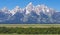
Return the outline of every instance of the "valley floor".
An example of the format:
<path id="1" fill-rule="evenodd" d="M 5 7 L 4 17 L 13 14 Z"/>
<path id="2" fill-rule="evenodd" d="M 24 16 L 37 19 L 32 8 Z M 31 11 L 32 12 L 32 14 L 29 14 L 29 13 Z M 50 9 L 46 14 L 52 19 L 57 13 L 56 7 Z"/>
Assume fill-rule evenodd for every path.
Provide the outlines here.
<path id="1" fill-rule="evenodd" d="M 60 35 L 60 34 L 0 34 L 1 35 Z"/>
<path id="2" fill-rule="evenodd" d="M 60 27 L 60 24 L 0 24 L 0 27 L 17 27 L 28 28 L 30 27 L 34 28 L 38 27 L 36 28 L 44 28 L 55 27 Z"/>
<path id="3" fill-rule="evenodd" d="M 60 29 L 60 24 L 0 24 L 0 27 L 17 27 L 28 28 L 30 27 L 35 28 L 46 28 L 55 27 L 59 27 Z M 60 35 L 60 34 L 0 34 L 1 35 Z"/>

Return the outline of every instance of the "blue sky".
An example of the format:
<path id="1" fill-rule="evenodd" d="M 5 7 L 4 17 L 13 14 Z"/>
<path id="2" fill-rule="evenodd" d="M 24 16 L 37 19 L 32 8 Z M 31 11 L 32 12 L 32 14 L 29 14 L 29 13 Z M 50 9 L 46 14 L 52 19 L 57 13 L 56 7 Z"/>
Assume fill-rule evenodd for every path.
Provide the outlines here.
<path id="1" fill-rule="evenodd" d="M 56 10 L 60 11 L 60 0 L 0 0 L 0 9 L 4 7 L 7 7 L 9 9 L 13 9 L 14 7 L 18 5 L 19 6 L 22 8 L 26 7 L 28 3 L 29 4 L 31 1 L 33 4 L 34 5 L 43 4 L 47 5 L 47 6 L 55 9 Z"/>

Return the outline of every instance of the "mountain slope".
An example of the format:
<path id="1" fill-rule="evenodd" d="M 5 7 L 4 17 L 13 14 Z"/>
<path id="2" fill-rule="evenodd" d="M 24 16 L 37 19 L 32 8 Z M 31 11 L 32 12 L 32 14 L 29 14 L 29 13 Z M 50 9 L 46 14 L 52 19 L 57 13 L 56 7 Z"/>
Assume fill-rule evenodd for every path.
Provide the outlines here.
<path id="1" fill-rule="evenodd" d="M 35 6 L 31 3 L 30 3 L 24 8 L 23 9 L 18 6 L 17 5 L 14 9 L 10 10 L 8 10 L 5 6 L 4 8 L 0 10 L 0 23 L 31 23 L 29 24 L 36 23 L 60 23 L 60 12 L 58 12 L 55 10 L 46 6 L 47 5 L 39 5 Z"/>

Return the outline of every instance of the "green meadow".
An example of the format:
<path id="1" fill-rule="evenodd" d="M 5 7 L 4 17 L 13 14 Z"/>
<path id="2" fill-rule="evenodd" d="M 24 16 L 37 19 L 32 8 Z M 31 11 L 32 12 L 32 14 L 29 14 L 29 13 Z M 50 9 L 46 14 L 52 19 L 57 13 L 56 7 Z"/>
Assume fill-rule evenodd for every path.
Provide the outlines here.
<path id="1" fill-rule="evenodd" d="M 60 24 L 0 24 L 0 27 L 17 27 L 28 28 L 30 27 L 34 28 L 38 27 L 36 28 L 44 28 L 55 27 L 60 27 Z"/>
<path id="2" fill-rule="evenodd" d="M 54 28 L 58 28 L 59 31 L 60 25 L 60 24 L 0 24 L 0 27 L 12 28 L 17 28 L 15 27 L 22 28 L 52 28 L 50 27 Z M 1 35 L 60 35 L 60 34 L 15 34 L 17 33 L 9 34 L 5 34 L 4 33 L 0 34 Z"/>

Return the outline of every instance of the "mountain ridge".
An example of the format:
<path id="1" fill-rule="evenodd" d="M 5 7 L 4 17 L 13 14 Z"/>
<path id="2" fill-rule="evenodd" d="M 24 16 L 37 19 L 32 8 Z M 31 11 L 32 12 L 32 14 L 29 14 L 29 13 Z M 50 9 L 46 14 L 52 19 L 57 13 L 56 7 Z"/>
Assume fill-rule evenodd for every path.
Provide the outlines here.
<path id="1" fill-rule="evenodd" d="M 60 12 L 58 12 L 55 10 L 44 5 L 39 5 L 35 6 L 31 3 L 33 2 L 30 3 L 24 8 L 23 9 L 18 6 L 17 5 L 14 9 L 10 10 L 8 10 L 5 6 L 4 8 L 0 10 L 0 22 L 3 23 L 31 23 L 29 24 L 36 23 L 60 23 L 60 19 L 59 15 L 60 17 Z"/>

